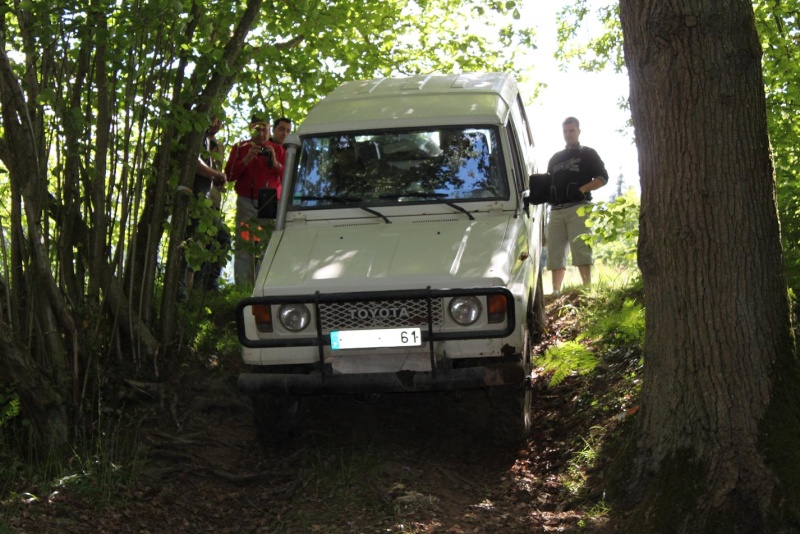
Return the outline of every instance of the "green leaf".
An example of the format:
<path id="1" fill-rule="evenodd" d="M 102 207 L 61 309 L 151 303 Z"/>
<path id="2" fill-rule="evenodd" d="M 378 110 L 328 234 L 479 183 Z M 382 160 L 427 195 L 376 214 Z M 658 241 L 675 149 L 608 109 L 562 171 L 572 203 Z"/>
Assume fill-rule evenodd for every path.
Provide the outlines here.
<path id="1" fill-rule="evenodd" d="M 54 88 L 48 87 L 43 89 L 36 97 L 36 103 L 40 105 L 45 105 L 55 103 L 57 95 Z"/>

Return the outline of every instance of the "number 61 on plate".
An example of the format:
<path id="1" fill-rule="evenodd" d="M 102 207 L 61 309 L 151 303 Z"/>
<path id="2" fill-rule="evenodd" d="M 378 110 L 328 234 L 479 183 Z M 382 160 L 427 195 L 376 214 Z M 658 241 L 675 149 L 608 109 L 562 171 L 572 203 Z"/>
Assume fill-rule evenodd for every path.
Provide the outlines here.
<path id="1" fill-rule="evenodd" d="M 330 331 L 331 347 L 334 350 L 347 349 L 416 346 L 421 346 L 421 333 L 420 328 L 395 328 L 391 329 L 351 330 Z"/>

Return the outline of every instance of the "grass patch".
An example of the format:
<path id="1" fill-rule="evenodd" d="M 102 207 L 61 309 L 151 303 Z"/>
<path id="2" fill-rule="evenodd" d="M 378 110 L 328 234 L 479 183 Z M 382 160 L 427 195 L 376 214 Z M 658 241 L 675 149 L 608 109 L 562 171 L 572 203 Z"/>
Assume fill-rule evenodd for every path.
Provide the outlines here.
<path id="1" fill-rule="evenodd" d="M 561 342 L 548 348 L 539 364 L 548 373 L 552 373 L 549 386 L 554 387 L 571 375 L 586 375 L 594 370 L 600 362 L 596 353 L 614 347 L 622 347 L 633 348 L 639 351 L 643 348 L 645 331 L 645 320 L 642 287 L 640 279 L 635 279 L 628 286 L 600 285 L 587 289 L 573 290 L 571 302 L 560 303 L 556 310 L 551 310 L 557 317 L 556 323 L 562 318 L 575 333 L 574 340 Z"/>
<path id="2" fill-rule="evenodd" d="M 598 450 L 603 441 L 606 433 L 605 428 L 601 426 L 594 426 L 590 431 L 589 436 L 581 438 L 583 445 L 572 456 L 568 464 L 565 476 L 562 481 L 567 490 L 574 496 L 579 495 L 586 485 L 588 476 L 588 471 L 595 467 L 598 455 Z"/>
<path id="3" fill-rule="evenodd" d="M 300 511 L 286 518 L 285 525 L 288 531 L 323 532 L 331 525 L 336 525 L 344 531 L 372 531 L 374 517 L 387 514 L 387 503 L 380 498 L 381 492 L 374 482 L 379 479 L 379 461 L 369 443 L 358 443 L 353 441 L 348 448 L 320 442 L 314 442 L 307 471 L 303 476 L 303 487 L 293 499 L 302 501 L 288 507 Z M 303 512 L 310 507 L 316 510 L 312 517 Z"/>
<path id="4" fill-rule="evenodd" d="M 78 436 L 69 455 L 43 458 L 24 457 L 22 452 L 26 447 L 4 447 L 0 453 L 0 503 L 3 514 L 0 518 L 0 533 L 3 524 L 26 509 L 24 513 L 36 514 L 38 504 L 58 504 L 68 494 L 92 503 L 92 507 L 119 505 L 125 494 L 121 489 L 129 485 L 136 475 L 141 461 L 136 431 L 121 425 L 123 418 L 121 414 L 114 425 L 99 431 L 99 424 L 91 433 Z M 2 430 L 6 433 L 9 429 L 7 424 Z"/>
<path id="5" fill-rule="evenodd" d="M 545 373 L 551 373 L 549 387 L 568 395 L 570 421 L 562 423 L 577 431 L 571 441 L 569 459 L 560 476 L 564 500 L 571 501 L 584 515 L 577 528 L 587 532 L 608 520 L 611 510 L 606 497 L 607 474 L 613 462 L 613 444 L 633 427 L 626 424 L 637 411 L 641 381 L 642 357 L 645 329 L 642 284 L 637 277 L 624 284 L 597 284 L 589 288 L 571 289 L 549 304 L 551 340 L 563 340 L 548 348 L 540 363 Z"/>

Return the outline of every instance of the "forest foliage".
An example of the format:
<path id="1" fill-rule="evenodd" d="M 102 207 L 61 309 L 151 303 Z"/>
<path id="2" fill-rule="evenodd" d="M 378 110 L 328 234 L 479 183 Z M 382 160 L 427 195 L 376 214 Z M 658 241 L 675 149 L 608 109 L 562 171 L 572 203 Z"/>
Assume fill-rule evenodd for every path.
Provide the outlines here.
<path id="1" fill-rule="evenodd" d="M 762 67 L 767 106 L 768 126 L 775 170 L 776 196 L 780 219 L 787 280 L 795 294 L 800 283 L 800 178 L 800 86 L 797 82 L 800 66 L 800 0 L 753 0 L 753 6 L 756 25 L 762 45 Z M 622 51 L 622 31 L 619 19 L 619 7 L 617 2 L 604 0 L 591 1 L 577 0 L 560 11 L 558 31 L 559 47 L 557 55 L 563 63 L 579 64 L 583 70 L 597 70 L 609 68 L 621 71 L 625 69 Z"/>
<path id="2" fill-rule="evenodd" d="M 440 71 L 512 70 L 515 51 L 532 47 L 532 31 L 520 22 L 517 1 L 483 3 L 471 0 L 301 1 L 292 3 L 257 0 L 204 3 L 187 0 L 115 2 L 104 0 L 22 0 L 0 4 L 0 107 L 0 327 L 8 356 L 0 361 L 0 385 L 17 387 L 24 405 L 39 404 L 33 427 L 50 442 L 66 439 L 69 424 L 47 431 L 53 420 L 74 421 L 96 409 L 95 394 L 110 363 L 123 365 L 128 376 L 158 377 L 175 362 L 182 326 L 176 301 L 184 247 L 192 264 L 201 259 L 184 237 L 189 212 L 200 217 L 210 207 L 179 191 L 191 187 L 203 134 L 213 114 L 232 124 L 244 124 L 253 112 L 301 121 L 309 107 L 344 80 Z M 498 26 L 487 33 L 485 20 L 490 12 L 500 14 Z M 221 141 L 229 146 L 239 139 L 222 131 Z"/>
<path id="3" fill-rule="evenodd" d="M 0 4 L 0 283 L 0 340 L 10 349 L 0 363 L 0 388 L 17 388 L 23 400 L 36 399 L 42 408 L 32 427 L 55 442 L 70 432 L 45 432 L 42 422 L 61 410 L 64 420 L 73 422 L 97 409 L 95 394 L 109 364 L 122 365 L 130 376 L 160 377 L 165 366 L 175 365 L 183 330 L 176 295 L 189 209 L 198 216 L 210 209 L 177 192 L 179 186 L 191 186 L 203 132 L 213 114 L 232 124 L 243 124 L 253 111 L 300 122 L 311 106 L 343 80 L 434 72 L 514 69 L 515 53 L 535 46 L 533 21 L 519 21 L 520 1 L 434 0 L 302 0 L 292 3 L 260 1 L 201 3 L 187 0 L 114 2 L 106 0 L 19 0 Z M 764 51 L 763 64 L 787 271 L 793 286 L 800 282 L 800 187 L 798 179 L 798 21 L 800 0 L 778 1 L 755 0 L 753 4 Z M 592 69 L 623 68 L 617 4 L 580 1 L 560 13 L 561 59 Z M 608 237 L 635 235 L 636 200 L 623 197 L 598 210 L 596 229 Z M 587 45 L 581 45 L 580 24 L 590 21 L 601 29 Z M 610 260 L 631 264 L 633 252 L 628 245 Z M 230 146 L 238 136 L 223 130 L 222 141 Z M 487 32 L 487 19 L 497 19 L 497 26 Z"/>

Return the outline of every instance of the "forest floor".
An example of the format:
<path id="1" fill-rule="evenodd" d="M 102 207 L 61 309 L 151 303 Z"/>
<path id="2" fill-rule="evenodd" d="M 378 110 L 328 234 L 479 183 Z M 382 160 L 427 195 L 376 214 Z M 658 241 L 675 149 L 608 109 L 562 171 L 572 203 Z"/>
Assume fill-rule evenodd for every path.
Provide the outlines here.
<path id="1" fill-rule="evenodd" d="M 0 532 L 61 533 L 201 533 L 461 533 L 618 532 L 619 516 L 606 505 L 604 494 L 608 462 L 602 449 L 637 409 L 630 380 L 641 356 L 632 349 L 618 348 L 601 357 L 600 367 L 586 377 L 572 376 L 556 387 L 548 388 L 548 376 L 538 376 L 534 386 L 534 429 L 529 439 L 518 446 L 500 445 L 492 439 L 488 398 L 483 392 L 386 395 L 368 401 L 345 396 L 315 397 L 304 404 L 305 420 L 298 437 L 288 446 L 264 449 L 256 438 L 249 399 L 235 389 L 239 363 L 211 361 L 193 367 L 189 365 L 166 389 L 150 390 L 147 385 L 129 381 L 128 402 L 108 415 L 123 415 L 127 423 L 102 436 L 109 457 L 121 458 L 115 463 L 85 458 L 72 477 L 65 477 L 52 487 L 24 487 L 23 480 L 13 492 L 18 500 L 1 502 Z M 571 310 L 580 296 L 574 293 L 548 300 L 549 331 L 536 350 L 542 352 L 554 343 L 574 338 L 577 328 Z"/>

